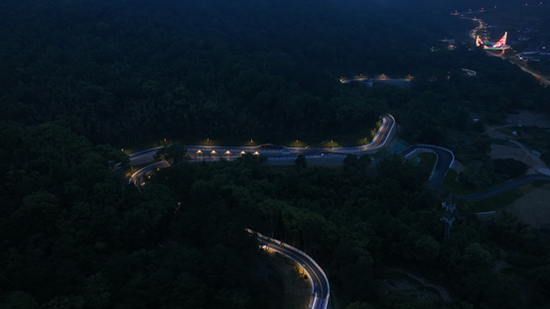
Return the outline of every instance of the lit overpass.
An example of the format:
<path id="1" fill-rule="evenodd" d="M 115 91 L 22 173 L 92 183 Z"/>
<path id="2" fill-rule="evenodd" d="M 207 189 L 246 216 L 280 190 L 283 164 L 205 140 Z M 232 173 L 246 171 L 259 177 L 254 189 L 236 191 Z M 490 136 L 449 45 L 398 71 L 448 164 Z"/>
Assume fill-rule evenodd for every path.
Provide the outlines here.
<path id="1" fill-rule="evenodd" d="M 322 268 L 308 255 L 304 252 L 294 247 L 282 242 L 248 229 L 246 231 L 255 236 L 264 250 L 277 252 L 296 262 L 307 274 L 311 284 L 311 295 L 308 308 L 317 309 L 326 309 L 328 306 L 330 295 L 330 287 L 328 279 Z"/>

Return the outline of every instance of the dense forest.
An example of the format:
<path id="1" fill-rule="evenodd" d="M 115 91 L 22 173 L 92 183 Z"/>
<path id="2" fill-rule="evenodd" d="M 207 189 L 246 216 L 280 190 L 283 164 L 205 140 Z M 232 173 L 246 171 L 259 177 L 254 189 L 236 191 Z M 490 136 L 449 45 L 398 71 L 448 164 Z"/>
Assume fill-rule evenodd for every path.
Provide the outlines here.
<path id="1" fill-rule="evenodd" d="M 443 34 L 423 19 L 410 17 L 404 11 L 364 4 L 362 11 L 352 4 L 339 6 L 323 1 L 258 2 L 253 4 L 210 0 L 180 3 L 175 1 L 150 2 L 144 1 L 76 1 L 51 3 L 7 1 L 2 6 L 0 54 L 2 58 L 0 81 L 1 119 L 33 125 L 53 120 L 90 139 L 95 143 L 109 143 L 114 146 L 166 138 L 217 138 L 261 132 L 337 134 L 355 132 L 366 126 L 371 127 L 379 113 L 388 111 L 381 96 L 378 101 L 338 86 L 339 76 L 359 73 L 401 75 L 411 74 L 427 78 L 447 72 L 453 62 L 447 55 L 430 53 L 424 42 L 438 40 Z"/>
<path id="2" fill-rule="evenodd" d="M 128 158 L 119 150 L 122 146 L 167 138 L 190 141 L 207 137 L 226 138 L 250 134 L 348 134 L 371 128 L 382 112 L 392 112 L 401 128 L 400 136 L 409 143 L 429 143 L 449 147 L 462 158 L 488 163 L 486 139 L 475 136 L 483 131 L 483 123 L 501 123 L 508 112 L 519 108 L 549 112 L 550 90 L 511 64 L 464 46 L 450 52 L 441 41 L 448 15 L 438 14 L 457 3 L 450 2 L 431 9 L 398 1 L 243 1 L 203 0 L 199 1 L 87 0 L 45 2 L 4 0 L 0 4 L 0 281 L 0 308 L 277 308 L 280 289 L 255 241 L 243 231 L 246 226 L 306 250 L 326 269 L 340 304 L 351 309 L 432 308 L 437 305 L 398 293 L 385 293 L 380 289 L 385 267 L 404 266 L 423 272 L 450 289 L 458 308 L 532 308 L 549 302 L 550 282 L 549 250 L 539 235 L 510 217 L 480 222 L 460 203 L 451 239 L 444 241 L 440 205 L 444 199 L 426 186 L 428 172 L 392 154 L 374 158 L 349 156 L 339 168 L 306 167 L 308 162 L 284 169 L 262 167 L 260 158 L 246 156 L 236 161 L 205 164 L 178 163 L 158 173 L 142 190 L 126 183 Z M 411 89 L 338 83 L 339 77 L 361 74 L 373 76 L 383 73 L 392 76 L 414 75 Z M 486 172 L 502 173 L 510 163 L 484 164 Z M 506 271 L 494 271 L 490 268 L 503 261 L 512 266 Z M 474 78 L 463 74 L 462 67 L 478 71 Z M 470 112 L 479 113 L 481 120 L 472 122 Z"/>

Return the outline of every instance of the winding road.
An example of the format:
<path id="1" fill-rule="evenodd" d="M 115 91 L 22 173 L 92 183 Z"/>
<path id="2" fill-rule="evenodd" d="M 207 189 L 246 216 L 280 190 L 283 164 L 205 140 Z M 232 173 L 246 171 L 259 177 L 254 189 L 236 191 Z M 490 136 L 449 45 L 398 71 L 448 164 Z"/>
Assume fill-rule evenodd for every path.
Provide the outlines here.
<path id="1" fill-rule="evenodd" d="M 289 147 L 283 155 L 280 150 L 264 149 L 257 147 L 205 146 L 194 145 L 185 147 L 196 156 L 191 161 L 218 160 L 222 157 L 229 160 L 240 157 L 243 152 L 265 155 L 269 160 L 273 160 L 282 165 L 286 161 L 294 162 L 298 154 L 303 154 L 309 159 L 321 158 L 327 156 L 337 157 L 341 161 L 347 154 L 372 154 L 387 146 L 395 134 L 395 120 L 392 115 L 384 115 L 382 124 L 372 141 L 368 144 L 355 147 L 334 147 L 327 153 L 325 148 Z M 312 284 L 312 294 L 309 308 L 324 309 L 328 307 L 330 295 L 330 287 L 328 279 L 322 268 L 307 254 L 287 244 L 248 229 L 249 233 L 255 236 L 263 249 L 277 252 L 295 261 L 308 275 Z M 428 152 L 436 154 L 437 158 L 429 180 L 430 186 L 443 193 L 442 182 L 448 170 L 453 166 L 455 159 L 453 152 L 448 149 L 433 145 L 419 144 L 408 148 L 400 153 L 403 157 L 407 158 L 417 153 Z M 484 192 L 470 195 L 454 196 L 466 200 L 475 200 L 487 198 L 535 180 L 550 180 L 550 176 L 542 175 L 526 175 Z M 169 162 L 161 161 L 146 166 L 133 174 L 128 181 L 139 187 L 144 184 L 143 178 L 150 172 L 168 166 Z M 131 154 L 129 159 L 135 164 L 143 164 L 143 160 L 153 160 L 155 154 L 160 147 Z"/>
<path id="2" fill-rule="evenodd" d="M 277 252 L 296 262 L 307 274 L 311 281 L 312 290 L 309 308 L 316 309 L 324 309 L 328 306 L 330 294 L 330 287 L 328 278 L 322 268 L 308 255 L 304 252 L 294 247 L 282 242 L 266 236 L 251 230 L 247 228 L 247 232 L 255 236 L 264 250 Z"/>

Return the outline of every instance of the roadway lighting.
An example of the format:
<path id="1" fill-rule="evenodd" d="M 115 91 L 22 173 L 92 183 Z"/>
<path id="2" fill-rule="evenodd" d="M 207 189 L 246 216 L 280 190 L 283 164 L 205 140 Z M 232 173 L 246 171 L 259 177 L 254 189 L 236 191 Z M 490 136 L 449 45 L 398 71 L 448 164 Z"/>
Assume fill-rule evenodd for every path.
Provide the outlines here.
<path id="1" fill-rule="evenodd" d="M 217 151 L 213 150 L 212 149 L 211 154 L 216 154 L 216 152 Z"/>
<path id="2" fill-rule="evenodd" d="M 255 150 L 254 155 L 259 155 L 259 153 L 260 152 L 256 151 Z"/>
<path id="3" fill-rule="evenodd" d="M 201 150 L 197 150 L 196 154 L 197 153 L 198 154 L 202 154 L 202 151 Z"/>
<path id="4" fill-rule="evenodd" d="M 226 155 L 230 155 L 231 153 L 228 149 L 225 153 Z"/>
<path id="5" fill-rule="evenodd" d="M 240 154 L 243 155 L 246 153 L 243 151 L 242 150 Z"/>

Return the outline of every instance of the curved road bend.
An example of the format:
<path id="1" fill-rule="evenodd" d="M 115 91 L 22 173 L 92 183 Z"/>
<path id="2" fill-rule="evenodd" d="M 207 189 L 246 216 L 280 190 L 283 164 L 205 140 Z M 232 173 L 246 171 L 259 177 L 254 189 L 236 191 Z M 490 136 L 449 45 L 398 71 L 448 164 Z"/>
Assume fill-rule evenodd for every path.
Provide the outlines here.
<path id="1" fill-rule="evenodd" d="M 284 243 L 251 230 L 247 229 L 248 233 L 255 235 L 256 239 L 260 242 L 261 247 L 267 250 L 271 250 L 279 253 L 293 260 L 300 265 L 300 267 L 304 269 L 311 281 L 312 287 L 312 297 L 309 308 L 318 309 L 326 309 L 328 305 L 330 296 L 330 287 L 328 279 L 321 267 L 308 255 L 304 252 Z"/>
<path id="2" fill-rule="evenodd" d="M 424 145 L 420 144 L 405 149 L 401 154 L 406 158 L 415 153 L 424 152 L 431 152 L 437 154 L 437 160 L 432 171 L 430 178 L 430 186 L 437 189 L 441 192 L 444 192 L 442 185 L 443 180 L 448 170 L 454 164 L 454 154 L 449 150 L 445 148 L 432 145 Z M 479 193 L 467 195 L 455 195 L 451 194 L 453 197 L 466 200 L 478 200 L 488 198 L 536 180 L 543 180 L 550 181 L 550 176 L 542 174 L 529 174 L 513 179 L 499 186 Z"/>
<path id="3" fill-rule="evenodd" d="M 422 152 L 426 152 L 435 153 L 437 158 L 433 169 L 429 179 L 431 187 L 437 189 L 441 193 L 445 192 L 442 185 L 443 180 L 449 168 L 453 165 L 455 158 L 453 152 L 449 149 L 433 145 L 421 144 L 409 147 L 400 153 L 406 158 L 416 153 Z"/>
<path id="4" fill-rule="evenodd" d="M 144 185 L 143 178 L 147 173 L 155 169 L 163 168 L 169 165 L 170 164 L 166 161 L 161 161 L 154 163 L 144 167 L 137 171 L 133 174 L 132 175 L 129 180 L 129 183 L 133 183 L 135 186 L 140 187 Z"/>

